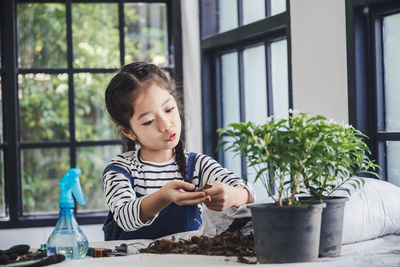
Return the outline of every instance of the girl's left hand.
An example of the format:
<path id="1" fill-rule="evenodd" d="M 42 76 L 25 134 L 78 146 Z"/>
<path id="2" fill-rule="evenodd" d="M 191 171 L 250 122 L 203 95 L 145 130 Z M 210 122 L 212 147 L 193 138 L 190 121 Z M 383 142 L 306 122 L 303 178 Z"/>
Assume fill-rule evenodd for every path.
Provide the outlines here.
<path id="1" fill-rule="evenodd" d="M 232 206 L 239 206 L 248 202 L 240 203 L 240 199 L 243 199 L 242 194 L 246 194 L 246 201 L 248 197 L 247 190 L 241 187 L 233 187 L 227 184 L 218 181 L 214 181 L 211 187 L 202 191 L 211 197 L 211 201 L 206 200 L 204 203 L 209 209 L 217 211 L 221 211 L 226 209 Z"/>

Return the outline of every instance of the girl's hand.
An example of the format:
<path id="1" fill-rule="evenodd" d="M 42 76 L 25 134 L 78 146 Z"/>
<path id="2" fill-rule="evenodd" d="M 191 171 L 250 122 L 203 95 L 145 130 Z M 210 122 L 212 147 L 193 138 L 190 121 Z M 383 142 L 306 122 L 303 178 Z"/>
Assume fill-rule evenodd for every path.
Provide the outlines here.
<path id="1" fill-rule="evenodd" d="M 142 222 L 146 222 L 153 218 L 155 215 L 166 207 L 172 202 L 173 202 L 180 206 L 187 205 L 196 205 L 206 201 L 210 201 L 210 197 L 205 193 L 201 191 L 189 192 L 195 190 L 195 185 L 185 182 L 177 180 L 173 180 L 164 185 L 162 188 L 151 194 L 146 196 L 142 199 L 140 213 L 140 219 Z"/>
<path id="2" fill-rule="evenodd" d="M 170 201 L 175 203 L 180 206 L 187 205 L 196 205 L 206 201 L 210 201 L 210 196 L 206 195 L 206 193 L 201 191 L 189 192 L 195 190 L 195 185 L 193 184 L 177 180 L 173 180 L 164 185 L 160 190 L 164 197 Z"/>
<path id="3" fill-rule="evenodd" d="M 204 202 L 207 207 L 212 210 L 218 211 L 222 211 L 232 206 L 240 206 L 248 203 L 249 194 L 246 188 L 240 187 L 233 187 L 227 184 L 215 180 L 210 188 L 202 190 L 212 199 Z"/>

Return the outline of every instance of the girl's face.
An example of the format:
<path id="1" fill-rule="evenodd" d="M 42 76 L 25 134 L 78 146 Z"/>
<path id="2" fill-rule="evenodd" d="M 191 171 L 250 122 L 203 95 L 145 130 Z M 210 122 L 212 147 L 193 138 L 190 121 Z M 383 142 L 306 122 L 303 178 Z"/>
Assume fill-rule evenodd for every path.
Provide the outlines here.
<path id="1" fill-rule="evenodd" d="M 152 83 L 149 87 L 143 90 L 138 95 L 133 104 L 134 113 L 129 122 L 131 129 L 128 133 L 126 129 L 122 131 L 130 139 L 139 141 L 141 145 L 142 158 L 145 154 L 147 155 L 156 154 L 162 152 L 167 156 L 167 155 L 171 156 L 172 149 L 178 144 L 181 132 L 181 121 L 177 104 L 173 96 L 165 89 L 161 87 L 156 83 Z"/>

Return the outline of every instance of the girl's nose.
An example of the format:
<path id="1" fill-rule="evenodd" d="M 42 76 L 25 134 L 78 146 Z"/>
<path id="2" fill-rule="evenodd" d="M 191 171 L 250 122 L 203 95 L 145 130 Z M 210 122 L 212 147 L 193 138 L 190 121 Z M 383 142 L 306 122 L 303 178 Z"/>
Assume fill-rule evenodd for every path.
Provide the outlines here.
<path id="1" fill-rule="evenodd" d="M 161 116 L 159 120 L 159 130 L 162 132 L 166 132 L 170 129 L 172 125 L 171 121 L 167 118 Z"/>

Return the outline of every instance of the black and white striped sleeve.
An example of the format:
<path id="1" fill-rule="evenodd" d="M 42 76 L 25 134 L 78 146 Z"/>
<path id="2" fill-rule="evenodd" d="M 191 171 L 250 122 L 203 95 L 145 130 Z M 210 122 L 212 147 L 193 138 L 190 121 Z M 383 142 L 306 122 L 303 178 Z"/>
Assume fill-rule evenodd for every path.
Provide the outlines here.
<path id="1" fill-rule="evenodd" d="M 125 231 L 133 231 L 151 224 L 157 216 L 147 222 L 143 223 L 140 219 L 140 208 L 143 197 L 137 197 L 131 185 L 131 180 L 127 177 L 128 173 L 123 171 L 118 171 L 118 168 L 111 169 L 107 168 L 103 174 L 103 182 L 106 199 L 106 202 L 113 215 L 114 219 L 121 228 Z"/>
<path id="2" fill-rule="evenodd" d="M 200 178 L 199 187 L 201 189 L 207 184 L 211 185 L 215 181 L 222 182 L 232 186 L 241 186 L 245 188 L 254 196 L 255 194 L 252 188 L 244 183 L 243 179 L 242 179 L 232 172 L 223 167 L 216 161 L 212 158 L 206 155 L 202 154 L 198 154 L 196 158 L 195 166 L 195 170 Z"/>

